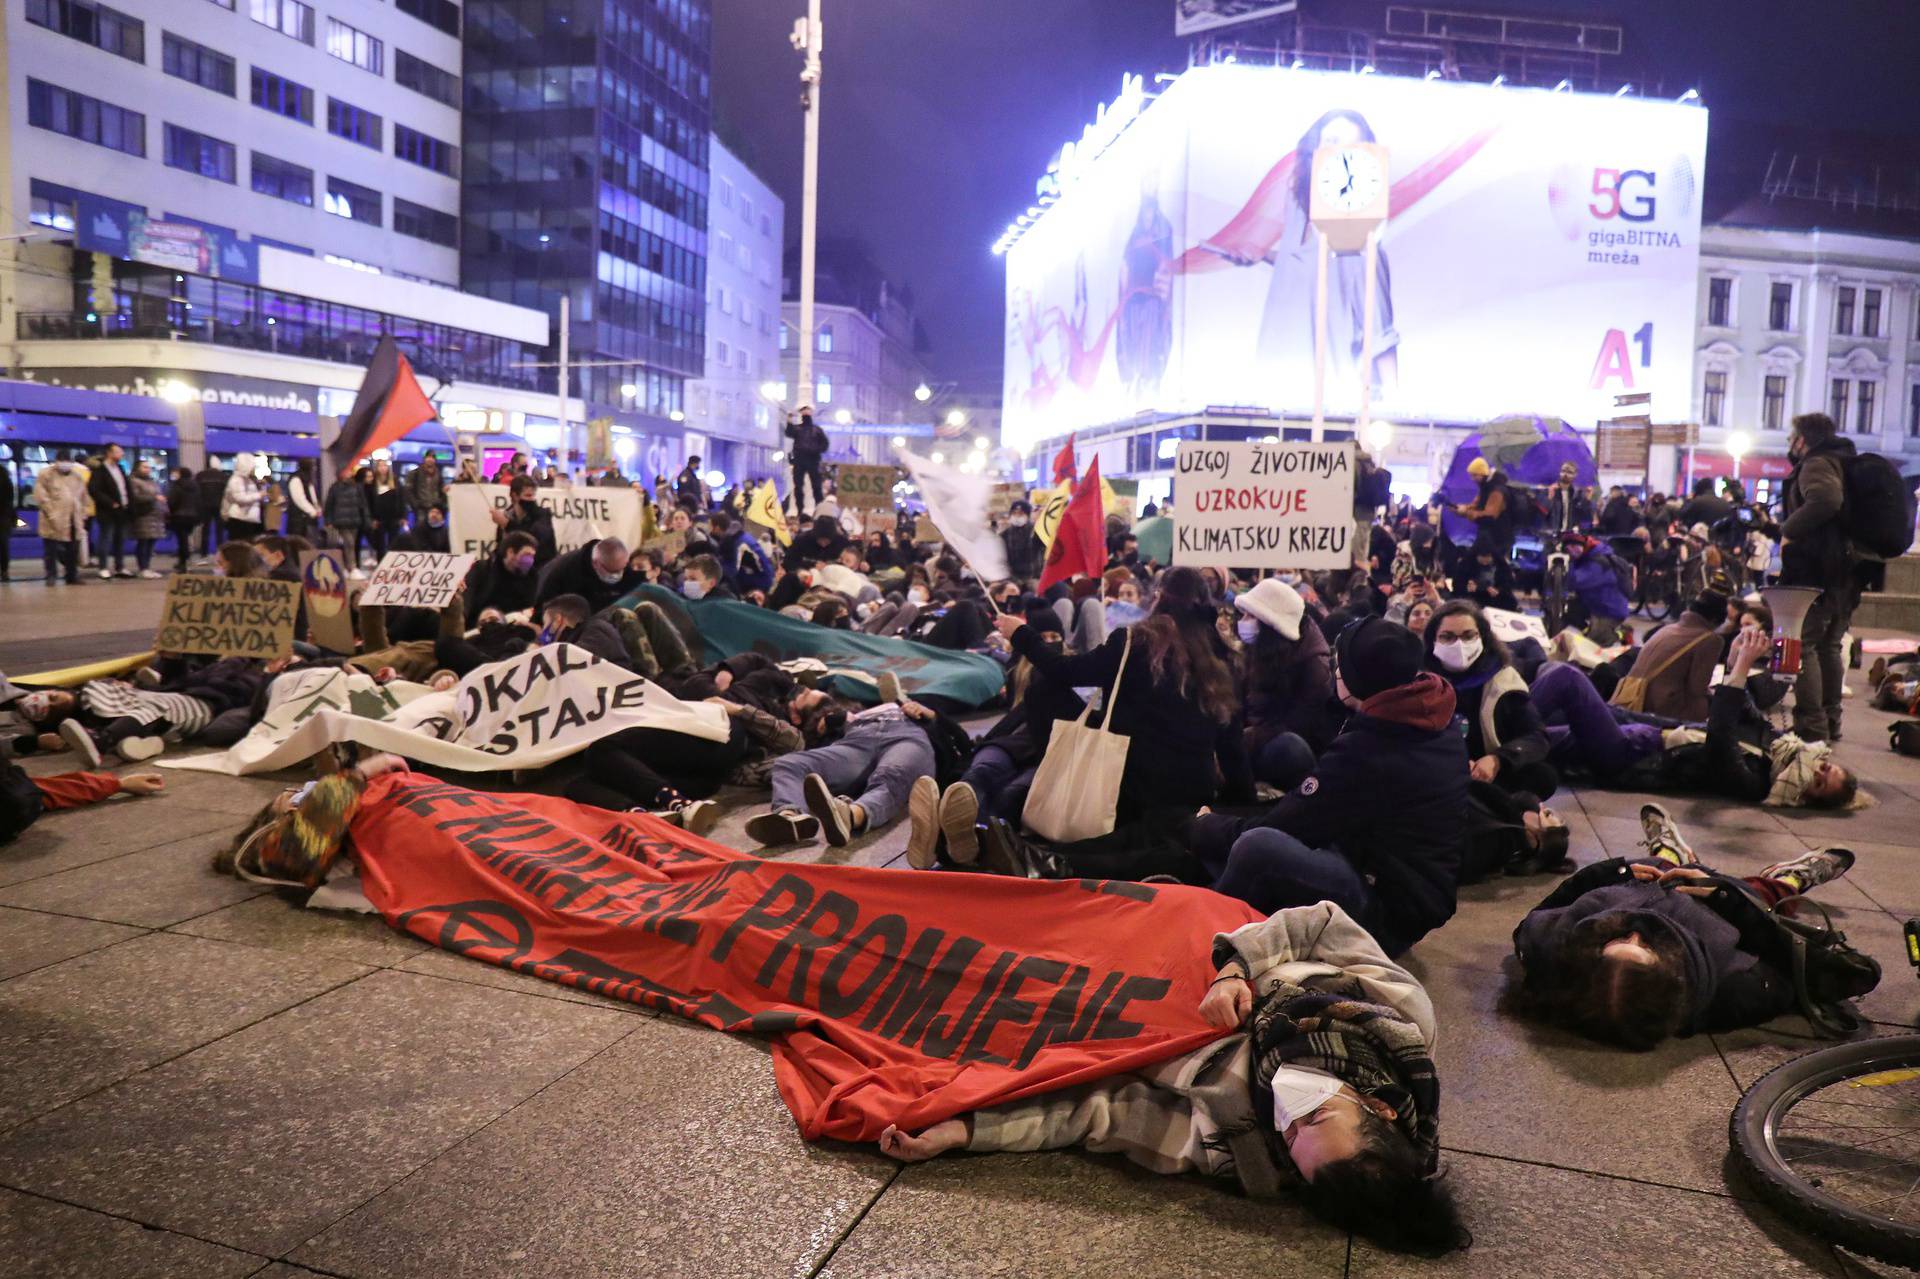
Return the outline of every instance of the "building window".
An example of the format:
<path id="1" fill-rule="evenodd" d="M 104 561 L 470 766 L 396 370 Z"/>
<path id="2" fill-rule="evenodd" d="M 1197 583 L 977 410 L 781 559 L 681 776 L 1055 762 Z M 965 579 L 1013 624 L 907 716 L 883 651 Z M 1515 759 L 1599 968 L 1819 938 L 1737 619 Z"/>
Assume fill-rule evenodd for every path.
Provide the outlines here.
<path id="1" fill-rule="evenodd" d="M 460 95 L 458 76 L 443 70 L 398 48 L 395 55 L 395 81 L 400 85 L 447 105 L 458 107 Z"/>
<path id="2" fill-rule="evenodd" d="M 789 333 L 787 325 L 783 322 L 780 328 L 778 336 L 778 349 L 783 352 L 789 349 Z"/>
<path id="3" fill-rule="evenodd" d="M 1844 430 L 1850 397 L 1850 382 L 1843 378 L 1835 378 L 1830 381 L 1830 398 L 1829 415 L 1837 426 Z"/>
<path id="4" fill-rule="evenodd" d="M 1855 306 L 1855 288 L 1848 286 L 1836 288 L 1834 318 L 1834 333 L 1842 335 L 1849 335 L 1853 333 Z"/>
<path id="5" fill-rule="evenodd" d="M 1727 373 L 1722 370 L 1708 370 L 1704 377 L 1702 409 L 1702 425 L 1717 427 L 1722 425 L 1727 385 Z"/>
<path id="6" fill-rule="evenodd" d="M 29 121 L 31 125 L 134 156 L 145 157 L 144 115 L 60 87 L 28 79 Z"/>
<path id="7" fill-rule="evenodd" d="M 331 97 L 328 101 L 327 122 L 329 133 L 377 150 L 383 147 L 383 125 L 382 116 Z"/>
<path id="8" fill-rule="evenodd" d="M 1877 338 L 1881 336 L 1881 316 L 1883 291 L 1879 289 L 1863 289 L 1860 332 L 1862 337 Z"/>
<path id="9" fill-rule="evenodd" d="M 816 389 L 816 405 L 828 405 L 832 400 L 833 386 L 831 376 L 821 373 L 817 376 Z"/>
<path id="10" fill-rule="evenodd" d="M 760 216 L 760 231 L 763 236 L 770 236 L 771 232 L 771 225 L 770 214 L 762 212 Z"/>
<path id="11" fill-rule="evenodd" d="M 1784 425 L 1784 413 L 1787 396 L 1787 377 L 1778 373 L 1765 376 L 1763 384 L 1762 429 L 1770 431 L 1780 431 Z"/>
<path id="12" fill-rule="evenodd" d="M 456 36 L 460 35 L 460 10 L 458 5 L 451 0 L 395 0 L 395 7 L 401 12 L 414 17 L 448 34 Z"/>
<path id="13" fill-rule="evenodd" d="M 450 177 L 458 177 L 458 148 L 397 123 L 394 130 L 394 152 L 395 156 Z"/>
<path id="14" fill-rule="evenodd" d="M 186 80 L 218 93 L 231 97 L 236 94 L 236 72 L 234 60 L 228 56 L 170 33 L 163 33 L 163 70 L 165 74 Z"/>
<path id="15" fill-rule="evenodd" d="M 1712 277 L 1709 281 L 1707 325 L 1718 327 L 1726 327 L 1730 324 L 1732 279 L 1728 277 Z"/>
<path id="16" fill-rule="evenodd" d="M 1864 435 L 1873 433 L 1876 428 L 1874 411 L 1876 403 L 1877 382 L 1863 379 L 1857 382 L 1857 412 L 1855 426 L 1855 433 Z"/>
<path id="17" fill-rule="evenodd" d="M 458 247 L 458 220 L 454 215 L 421 206 L 396 196 L 393 201 L 393 229 L 398 233 L 449 247 Z"/>
<path id="18" fill-rule="evenodd" d="M 379 192 L 335 176 L 329 175 L 323 205 L 326 212 L 351 220 L 378 226 L 382 223 L 381 209 L 382 197 Z"/>
<path id="19" fill-rule="evenodd" d="M 168 166 L 229 184 L 235 183 L 237 171 L 236 149 L 232 144 L 169 123 L 164 125 L 164 163 Z"/>
<path id="20" fill-rule="evenodd" d="M 313 91 L 307 87 L 255 66 L 251 70 L 251 102 L 256 106 L 287 118 L 308 124 L 313 123 Z"/>
<path id="21" fill-rule="evenodd" d="M 716 287 L 718 308 L 723 314 L 732 315 L 732 299 L 731 294 L 727 287 L 722 284 Z"/>
<path id="22" fill-rule="evenodd" d="M 822 325 L 816 333 L 816 348 L 818 353 L 832 353 L 834 349 L 834 333 L 831 325 Z"/>
<path id="23" fill-rule="evenodd" d="M 1769 329 L 1773 331 L 1786 332 L 1792 330 L 1793 302 L 1793 283 L 1776 281 L 1771 284 L 1769 303 Z"/>
<path id="24" fill-rule="evenodd" d="M 72 233 L 76 227 L 76 201 L 71 198 L 36 192 L 31 195 L 29 223 L 33 225 L 45 227 L 64 233 Z M 1915 387 L 1917 395 L 1915 404 L 1920 405 L 1920 384 Z"/>
<path id="25" fill-rule="evenodd" d="M 1910 437 L 1920 438 L 1920 381 L 1910 386 L 1909 407 L 1909 428 L 1908 432 Z M 39 200 L 35 199 L 36 221 L 38 216 Z"/>
<path id="26" fill-rule="evenodd" d="M 309 45 L 314 43 L 314 11 L 312 6 L 300 0 L 248 0 L 249 13 L 253 20 Z"/>
<path id="27" fill-rule="evenodd" d="M 109 7 L 84 0 L 26 0 L 27 21 L 135 62 L 144 62 L 144 23 Z"/>
<path id="28" fill-rule="evenodd" d="M 314 198 L 313 170 L 255 151 L 251 159 L 251 186 L 253 191 L 305 206 L 312 206 Z"/>
<path id="29" fill-rule="evenodd" d="M 326 50 L 329 55 L 377 75 L 383 74 L 384 66 L 384 42 L 336 19 L 329 17 L 326 42 Z"/>
<path id="30" fill-rule="evenodd" d="M 729 344 L 723 340 L 716 340 L 717 362 L 723 367 L 729 364 L 731 359 Z"/>

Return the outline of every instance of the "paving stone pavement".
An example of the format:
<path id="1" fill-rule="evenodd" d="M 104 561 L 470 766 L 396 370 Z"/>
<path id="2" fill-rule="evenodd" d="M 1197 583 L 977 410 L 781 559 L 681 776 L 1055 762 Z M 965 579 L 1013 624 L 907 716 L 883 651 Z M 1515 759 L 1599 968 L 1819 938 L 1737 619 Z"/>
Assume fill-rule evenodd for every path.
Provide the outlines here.
<path id="1" fill-rule="evenodd" d="M 903 1169 L 868 1148 L 802 1143 L 777 1097 L 766 1047 L 431 949 L 369 918 L 323 915 L 211 872 L 206 860 L 283 781 L 170 772 L 167 795 L 47 817 L 0 858 L 0 1273 L 79 1276 L 1098 1275 L 1500 1276 L 1887 1275 L 1895 1271 L 1841 1255 L 1762 1209 L 1724 1168 L 1726 1116 L 1741 1090 L 1771 1066 L 1818 1045 L 1798 1019 L 1628 1055 L 1516 1021 L 1501 1008 L 1513 925 L 1556 879 L 1509 879 L 1465 889 L 1459 916 L 1410 955 L 1438 1008 L 1448 1174 L 1478 1238 L 1473 1250 L 1435 1263 L 1389 1255 L 1320 1224 L 1296 1206 L 1260 1206 L 1198 1179 L 1155 1178 L 1114 1159 L 1070 1153 L 956 1157 Z M 1703 857 L 1746 872 L 1799 848 L 1843 840 L 1861 854 L 1855 874 L 1820 895 L 1886 976 L 1865 1007 L 1880 1033 L 1900 1033 L 1920 1014 L 1920 984 L 1902 956 L 1900 921 L 1920 908 L 1920 763 L 1887 753 L 1882 715 L 1852 710 L 1842 754 L 1869 775 L 1878 806 L 1850 816 L 1784 814 L 1693 799 L 1669 801 Z M 1561 795 L 1579 863 L 1635 851 L 1640 796 L 1584 791 Z M 904 826 L 840 850 L 795 849 L 782 856 L 904 868 Z M 740 847 L 749 807 L 736 804 L 714 837 Z"/>

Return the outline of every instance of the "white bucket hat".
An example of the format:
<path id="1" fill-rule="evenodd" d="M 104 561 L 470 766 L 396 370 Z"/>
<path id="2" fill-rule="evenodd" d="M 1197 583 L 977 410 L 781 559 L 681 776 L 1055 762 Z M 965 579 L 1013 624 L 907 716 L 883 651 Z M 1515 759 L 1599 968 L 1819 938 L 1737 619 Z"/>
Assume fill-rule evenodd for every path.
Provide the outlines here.
<path id="1" fill-rule="evenodd" d="M 1298 641 L 1305 607 L 1304 601 L 1294 588 L 1276 578 L 1261 580 L 1254 588 L 1235 597 L 1234 603 L 1238 609 L 1270 627 L 1289 640 Z"/>

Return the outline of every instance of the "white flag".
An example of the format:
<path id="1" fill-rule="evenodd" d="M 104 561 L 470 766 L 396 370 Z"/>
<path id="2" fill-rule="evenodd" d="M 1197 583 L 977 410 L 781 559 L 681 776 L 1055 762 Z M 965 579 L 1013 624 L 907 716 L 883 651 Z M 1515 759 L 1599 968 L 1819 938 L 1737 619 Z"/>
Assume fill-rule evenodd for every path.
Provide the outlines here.
<path id="1" fill-rule="evenodd" d="M 967 473 L 917 456 L 903 448 L 895 448 L 898 457 L 920 491 L 929 515 L 947 545 L 985 582 L 998 582 L 1010 577 L 1004 542 L 989 527 L 988 509 L 994 483 L 986 475 Z"/>

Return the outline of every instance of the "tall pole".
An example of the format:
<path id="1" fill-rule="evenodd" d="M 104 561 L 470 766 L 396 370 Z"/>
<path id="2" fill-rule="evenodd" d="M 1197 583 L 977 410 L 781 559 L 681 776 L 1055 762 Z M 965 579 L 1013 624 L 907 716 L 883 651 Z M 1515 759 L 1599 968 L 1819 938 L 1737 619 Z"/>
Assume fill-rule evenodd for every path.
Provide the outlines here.
<path id="1" fill-rule="evenodd" d="M 558 351 L 558 434 L 563 455 L 562 469 L 570 473 L 571 468 L 565 464 L 571 461 L 570 386 L 569 354 L 570 350 L 570 295 L 563 293 L 560 301 Z"/>
<path id="2" fill-rule="evenodd" d="M 804 123 L 804 145 L 800 288 L 800 308 L 798 376 L 799 386 L 794 391 L 793 405 L 810 404 L 814 397 L 813 358 L 815 347 L 815 282 L 822 31 L 821 0 L 809 0 L 808 17 L 797 24 L 791 41 L 806 60 L 801 74 Z"/>

